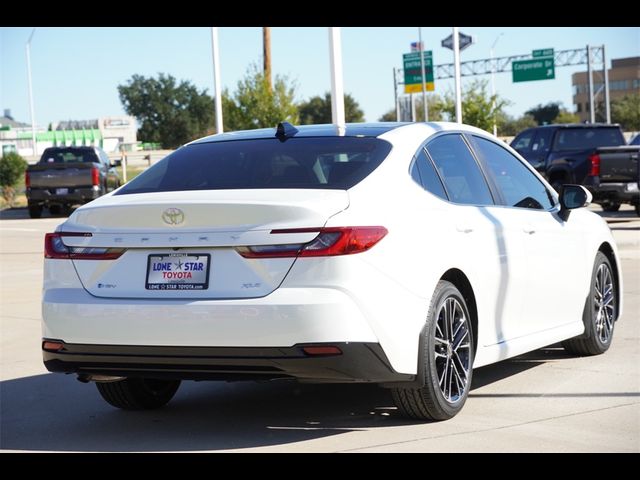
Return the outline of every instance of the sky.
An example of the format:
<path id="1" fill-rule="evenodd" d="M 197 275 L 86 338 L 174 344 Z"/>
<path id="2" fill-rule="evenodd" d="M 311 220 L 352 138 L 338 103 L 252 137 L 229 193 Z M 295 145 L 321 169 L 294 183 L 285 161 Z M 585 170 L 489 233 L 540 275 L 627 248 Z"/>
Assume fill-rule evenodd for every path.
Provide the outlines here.
<path id="1" fill-rule="evenodd" d="M 45 126 L 54 121 L 95 119 L 102 116 L 125 114 L 117 94 L 117 85 L 123 84 L 135 74 L 154 76 L 163 71 L 213 93 L 213 75 L 210 27 L 38 27 L 31 43 L 31 56 L 35 117 L 38 125 Z M 402 68 L 402 54 L 410 51 L 410 43 L 418 40 L 418 27 L 341 27 L 344 83 L 345 91 L 353 96 L 364 111 L 366 121 L 377 121 L 382 114 L 394 108 L 393 67 Z M 608 59 L 640 56 L 640 27 L 460 27 L 460 31 L 475 38 L 475 43 L 461 52 L 461 61 L 489 58 L 492 43 L 496 57 L 530 53 L 533 49 L 552 48 L 559 50 L 583 48 L 587 45 L 605 45 Z M 285 75 L 295 82 L 298 102 L 330 90 L 328 29 L 324 27 L 273 27 L 271 31 L 272 43 L 272 67 L 274 75 Z M 9 108 L 16 120 L 30 123 L 25 45 L 33 27 L 1 27 L 0 32 L 0 113 Z M 556 67 L 556 79 L 513 84 L 510 72 L 495 74 L 496 93 L 511 102 L 506 112 L 517 117 L 538 104 L 559 101 L 573 111 L 571 73 L 586 70 L 586 65 Z M 222 86 L 233 92 L 251 63 L 262 64 L 262 27 L 220 27 L 219 33 Z M 451 34 L 451 27 L 422 27 L 422 35 L 425 48 L 433 51 L 434 65 L 453 62 L 453 52 L 440 46 L 441 40 Z M 453 90 L 453 80 L 436 80 L 435 93 L 442 94 Z M 463 86 L 473 79 L 490 79 L 490 75 L 463 78 Z"/>

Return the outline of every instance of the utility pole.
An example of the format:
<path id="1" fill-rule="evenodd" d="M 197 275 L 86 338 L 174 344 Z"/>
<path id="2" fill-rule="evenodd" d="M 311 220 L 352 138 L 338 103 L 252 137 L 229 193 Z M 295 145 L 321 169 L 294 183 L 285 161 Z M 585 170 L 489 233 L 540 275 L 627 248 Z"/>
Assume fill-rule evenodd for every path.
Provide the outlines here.
<path id="1" fill-rule="evenodd" d="M 455 107 L 456 117 L 456 123 L 462 123 L 461 96 L 460 60 L 459 41 L 459 36 L 458 27 L 453 27 L 453 33 L 452 31 L 453 41 L 454 64 L 455 74 L 455 95 L 456 103 Z"/>
<path id="2" fill-rule="evenodd" d="M 272 89 L 271 62 L 271 42 L 270 27 L 263 27 L 263 66 L 264 76 L 268 84 L 269 91 L 273 90 Z"/>
<path id="3" fill-rule="evenodd" d="M 30 47 L 33 36 L 36 30 L 35 26 L 26 44 L 26 54 L 28 73 L 28 79 L 29 97 L 30 109 L 32 137 L 32 155 L 37 157 L 38 153 L 37 148 L 34 106 L 32 88 L 32 77 L 31 70 L 30 51 Z"/>
<path id="4" fill-rule="evenodd" d="M 587 45 L 587 61 L 588 83 L 589 109 L 590 117 L 590 123 L 595 123 L 595 116 L 594 93 L 593 79 L 592 62 L 592 56 L 591 49 L 590 45 Z"/>
<path id="5" fill-rule="evenodd" d="M 330 64 L 331 70 L 331 86 L 332 90 L 331 94 L 332 102 L 332 123 L 337 127 L 339 135 L 343 135 L 346 131 L 344 100 L 344 93 L 342 67 L 341 42 L 340 27 L 329 27 Z"/>
<path id="6" fill-rule="evenodd" d="M 221 88 L 220 71 L 218 32 L 217 27 L 212 27 L 211 29 L 213 62 L 214 72 L 214 95 L 215 107 L 216 129 L 216 133 L 220 134 L 224 132 L 223 125 L 222 105 Z"/>
<path id="7" fill-rule="evenodd" d="M 496 106 L 495 97 L 496 94 L 495 89 L 495 74 L 496 68 L 494 60 L 494 50 L 495 46 L 500 38 L 505 32 L 501 32 L 496 38 L 492 45 L 490 50 L 491 66 L 491 91 L 492 99 L 493 121 L 493 135 L 497 137 L 497 124 L 495 110 Z"/>
<path id="8" fill-rule="evenodd" d="M 605 103 L 605 107 L 606 123 L 611 124 L 610 97 L 608 71 L 605 50 L 605 46 L 603 43 L 602 48 L 602 59 L 603 67 L 604 85 Z"/>
<path id="9" fill-rule="evenodd" d="M 422 38 L 421 31 L 421 27 L 419 27 L 419 52 L 421 63 L 421 74 L 422 92 L 424 119 L 425 122 L 428 122 L 428 110 L 426 90 L 426 85 L 425 64 L 424 60 Z"/>
<path id="10" fill-rule="evenodd" d="M 396 112 L 396 121 L 400 121 L 400 109 L 398 100 L 397 89 L 397 80 L 396 69 L 394 66 L 393 71 L 394 93 L 394 101 Z"/>

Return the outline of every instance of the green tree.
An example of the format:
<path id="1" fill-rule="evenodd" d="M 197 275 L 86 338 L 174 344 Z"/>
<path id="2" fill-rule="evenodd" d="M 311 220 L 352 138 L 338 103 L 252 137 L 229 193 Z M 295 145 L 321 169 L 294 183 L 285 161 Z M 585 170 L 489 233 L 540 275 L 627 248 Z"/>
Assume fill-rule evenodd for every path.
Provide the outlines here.
<path id="1" fill-rule="evenodd" d="M 28 165 L 26 161 L 21 156 L 15 152 L 11 152 L 4 155 L 0 160 L 0 188 L 2 188 L 2 195 L 9 205 L 11 206 L 15 197 L 15 187 L 24 173 Z"/>
<path id="2" fill-rule="evenodd" d="M 397 121 L 396 109 L 394 108 L 384 113 L 378 120 L 378 121 L 383 122 L 393 122 Z"/>
<path id="3" fill-rule="evenodd" d="M 300 124 L 323 124 L 332 122 L 331 107 L 331 96 L 330 92 L 326 92 L 324 98 L 319 96 L 315 96 L 306 101 L 301 103 L 298 107 L 299 108 Z M 345 118 L 346 122 L 351 123 L 364 122 L 364 113 L 355 99 L 349 94 L 345 94 L 344 98 Z"/>
<path id="4" fill-rule="evenodd" d="M 565 109 L 561 109 L 558 115 L 553 119 L 552 123 L 557 124 L 580 123 L 580 119 L 578 115 L 571 112 Z"/>
<path id="5" fill-rule="evenodd" d="M 554 123 L 554 121 L 560 112 L 560 102 L 551 102 L 545 105 L 539 104 L 536 106 L 525 112 L 525 114 L 530 115 L 534 118 L 538 125 L 544 125 Z"/>
<path id="6" fill-rule="evenodd" d="M 200 90 L 189 82 L 184 80 L 177 82 L 173 76 L 160 73 L 157 78 L 135 75 L 124 85 L 118 85 L 119 96 L 125 111 L 129 114 L 135 116 L 140 123 L 138 134 L 141 140 L 145 142 L 156 142 L 161 144 L 163 148 L 176 148 L 187 142 L 204 134 L 213 127 L 214 119 L 214 103 L 212 97 L 206 94 L 206 89 Z"/>
<path id="7" fill-rule="evenodd" d="M 275 127 L 280 121 L 287 121 L 293 124 L 298 123 L 298 109 L 294 101 L 295 93 L 295 85 L 289 81 L 286 76 L 277 75 L 273 83 L 273 88 L 269 89 L 269 84 L 262 71 L 256 64 L 251 64 L 244 78 L 238 82 L 237 89 L 234 95 L 227 100 L 223 99 L 223 113 L 226 109 L 225 120 L 225 130 L 237 130 Z"/>
<path id="8" fill-rule="evenodd" d="M 462 94 L 462 117 L 465 124 L 472 125 L 492 133 L 494 123 L 502 114 L 504 107 L 511 103 L 507 100 L 502 98 L 497 95 L 493 95 L 488 94 L 487 89 L 488 81 L 484 80 L 475 80 L 465 88 Z M 448 92 L 445 96 L 444 103 L 442 111 L 448 115 L 448 119 L 455 120 L 455 98 L 452 92 Z"/>
<path id="9" fill-rule="evenodd" d="M 528 128 L 535 127 L 538 125 L 532 116 L 526 114 L 516 119 L 504 113 L 498 116 L 497 122 L 499 135 L 504 136 L 514 136 Z"/>
<path id="10" fill-rule="evenodd" d="M 611 117 L 613 123 L 620 123 L 623 129 L 627 131 L 636 131 L 640 130 L 640 94 L 628 94 L 621 98 L 613 100 L 611 103 Z"/>

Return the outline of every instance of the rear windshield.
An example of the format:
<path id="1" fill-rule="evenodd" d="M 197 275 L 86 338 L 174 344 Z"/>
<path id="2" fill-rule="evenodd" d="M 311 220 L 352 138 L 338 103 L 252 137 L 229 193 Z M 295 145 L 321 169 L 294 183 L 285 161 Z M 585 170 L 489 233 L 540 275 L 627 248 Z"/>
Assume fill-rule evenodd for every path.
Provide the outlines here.
<path id="1" fill-rule="evenodd" d="M 577 150 L 591 149 L 600 147 L 624 145 L 624 137 L 618 128 L 571 128 L 569 129 L 559 129 L 556 135 L 554 150 L 558 151 Z"/>
<path id="2" fill-rule="evenodd" d="M 386 141 L 369 137 L 305 137 L 301 138 L 290 138 L 283 142 L 275 138 L 193 144 L 180 148 L 135 178 L 118 191 L 117 195 L 152 192 L 195 190 L 299 188 L 308 189 L 348 189 L 362 180 L 380 165 L 391 149 L 391 145 Z"/>
<path id="3" fill-rule="evenodd" d="M 99 161 L 93 149 L 81 149 L 72 147 L 70 148 L 49 148 L 44 151 L 40 160 L 40 163 L 68 163 L 81 162 L 98 163 Z"/>

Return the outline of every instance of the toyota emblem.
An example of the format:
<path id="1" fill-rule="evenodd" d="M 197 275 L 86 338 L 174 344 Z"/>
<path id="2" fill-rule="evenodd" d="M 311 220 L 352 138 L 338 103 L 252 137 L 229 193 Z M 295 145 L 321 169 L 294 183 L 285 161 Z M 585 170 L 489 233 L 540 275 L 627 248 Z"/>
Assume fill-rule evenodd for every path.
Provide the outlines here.
<path id="1" fill-rule="evenodd" d="M 184 213 L 181 209 L 177 208 L 167 208 L 162 214 L 162 218 L 165 223 L 169 225 L 178 225 L 184 222 Z"/>

